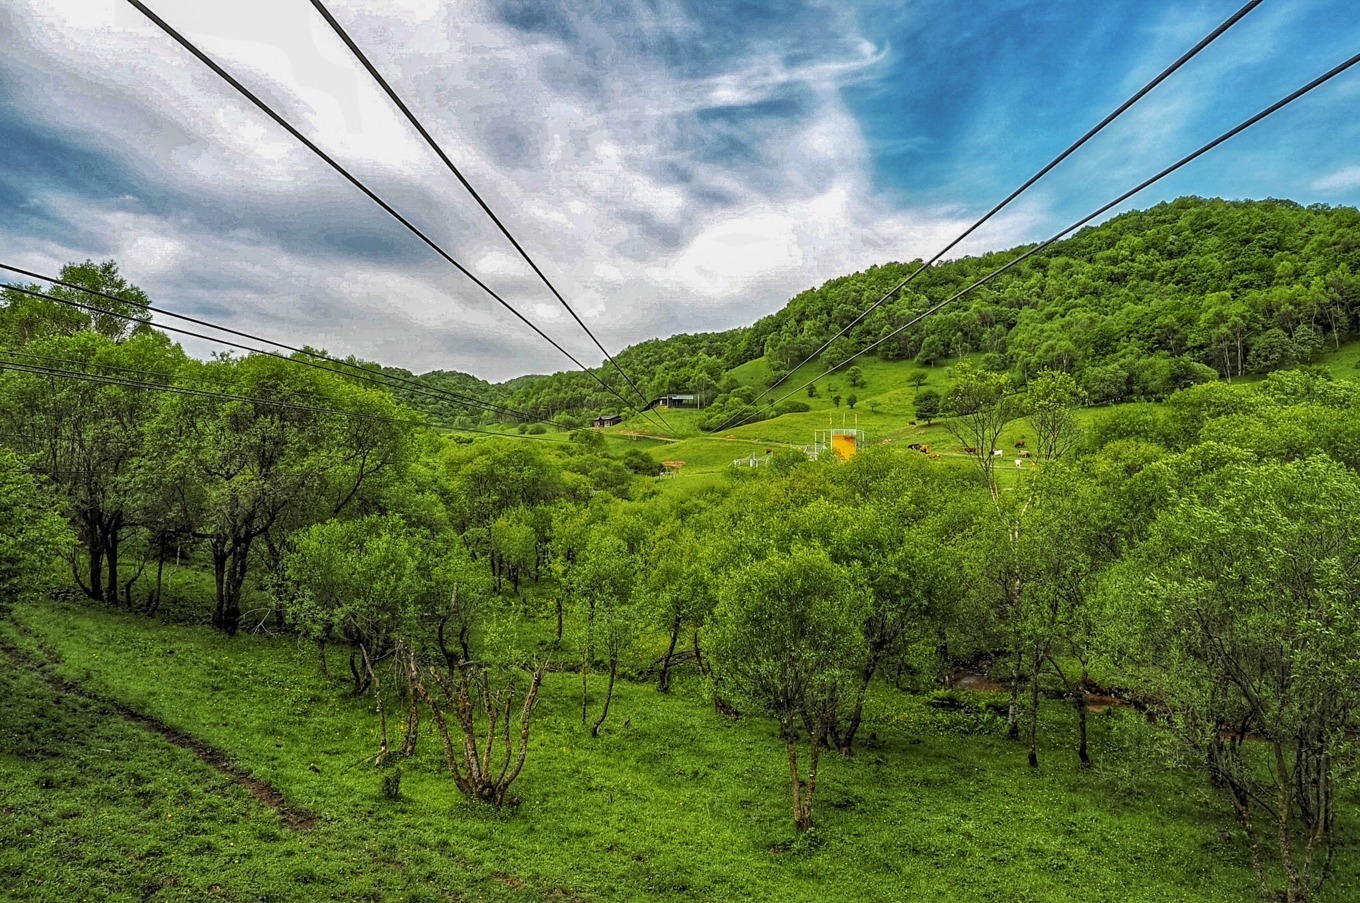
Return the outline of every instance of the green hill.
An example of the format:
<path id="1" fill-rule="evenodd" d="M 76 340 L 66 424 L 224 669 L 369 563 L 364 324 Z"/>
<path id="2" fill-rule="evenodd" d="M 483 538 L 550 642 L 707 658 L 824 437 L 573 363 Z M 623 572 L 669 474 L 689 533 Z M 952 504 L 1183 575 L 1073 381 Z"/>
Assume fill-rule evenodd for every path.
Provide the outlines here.
<path id="1" fill-rule="evenodd" d="M 1029 259 L 930 318 L 878 346 L 872 354 L 881 360 L 926 363 L 975 354 L 984 367 L 1015 372 L 1019 382 L 1044 367 L 1071 371 L 1095 403 L 1157 398 L 1213 376 L 1239 377 L 1315 360 L 1326 350 L 1338 351 L 1360 328 L 1360 212 L 1348 207 L 1303 206 L 1287 201 L 1229 201 L 1189 197 L 1122 215 L 1078 234 Z M 720 405 L 743 386 L 759 387 L 805 358 L 918 267 L 919 262 L 889 263 L 835 279 L 794 296 L 783 309 L 749 326 L 718 333 L 680 335 L 643 342 L 616 356 L 651 398 L 670 392 L 695 392 Z M 904 322 L 1026 251 L 1023 247 L 937 264 L 831 345 L 818 361 L 825 370 L 893 332 Z M 511 403 L 544 418 L 566 412 L 578 419 L 617 410 L 618 401 L 582 372 L 561 372 L 515 388 Z"/>

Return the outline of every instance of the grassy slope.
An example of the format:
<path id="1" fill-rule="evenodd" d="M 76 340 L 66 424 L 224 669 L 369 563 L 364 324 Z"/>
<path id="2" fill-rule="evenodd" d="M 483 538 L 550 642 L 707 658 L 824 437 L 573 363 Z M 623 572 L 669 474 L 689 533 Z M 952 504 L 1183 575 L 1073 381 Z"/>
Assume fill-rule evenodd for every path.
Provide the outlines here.
<path id="1" fill-rule="evenodd" d="M 594 742 L 580 725 L 576 677 L 552 674 L 546 684 L 528 767 L 515 788 L 525 804 L 502 814 L 463 804 L 443 775 L 431 733 L 404 772 L 402 801 L 384 799 L 370 765 L 376 728 L 369 706 L 318 675 L 312 651 L 292 641 L 243 636 L 229 642 L 208 629 L 175 627 L 79 606 L 21 607 L 17 619 L 65 658 L 62 673 L 215 744 L 324 820 L 312 832 L 292 832 L 241 790 L 162 738 L 51 692 L 22 671 L 0 669 L 0 691 L 5 694 L 0 766 L 6 792 L 0 824 L 0 894 L 12 899 L 67 900 L 89 887 L 108 899 L 498 899 L 502 898 L 671 899 L 1227 900 L 1253 898 L 1253 882 L 1220 800 L 1188 773 L 1134 770 L 1118 753 L 1121 732 L 1137 728 L 1138 717 L 1122 712 L 1093 719 L 1094 773 L 1080 774 L 1070 752 L 1071 714 L 1055 704 L 1047 711 L 1043 770 L 1031 774 L 1019 747 L 1002 740 L 1003 721 L 983 711 L 959 714 L 930 708 L 922 698 L 884 688 L 871 702 L 862 751 L 851 761 L 828 755 L 819 781 L 817 850 L 791 848 L 783 749 L 768 721 L 718 718 L 692 682 L 665 698 L 646 685 L 622 682 L 604 737 Z M 1357 885 L 1357 857 L 1346 852 L 1327 897 L 1346 900 Z"/>
<path id="2" fill-rule="evenodd" d="M 807 403 L 812 410 L 778 417 L 709 434 L 697 430 L 701 413 L 693 410 L 667 410 L 665 416 L 681 442 L 640 439 L 661 434 L 655 425 L 636 417 L 606 432 L 635 441 L 657 460 L 684 460 L 685 466 L 679 479 L 666 481 L 667 490 L 680 491 L 714 482 L 714 475 L 726 471 L 735 460 L 764 455 L 767 450 L 810 445 L 817 430 L 856 426 L 865 431 L 867 442 L 923 443 L 945 456 L 963 457 L 963 448 L 939 422 L 929 425 L 914 422 L 916 389 L 908 381 L 912 373 L 923 372 L 928 379 L 920 389 L 932 389 L 943 394 L 950 384 L 950 367 L 956 360 L 944 361 L 934 367 L 923 367 L 909 361 L 892 362 L 866 356 L 858 361 L 867 385 L 852 389 L 842 373 L 817 380 L 818 397 L 811 398 L 797 387 L 819 376 L 824 368 L 812 363 L 791 374 L 765 401 L 784 397 Z M 1360 379 L 1360 340 L 1322 355 L 1316 364 L 1340 379 Z M 1016 420 L 1005 429 L 998 446 L 1006 452 L 996 464 L 1002 486 L 1012 483 L 1016 474 L 1014 442 L 1033 436 L 1023 420 Z M 765 388 L 772 378 L 763 357 L 729 371 L 741 383 Z M 1098 416 L 1104 407 L 1080 411 L 1082 420 Z M 859 397 L 855 410 L 850 410 L 844 400 L 852 393 Z M 839 408 L 830 399 L 834 393 L 843 396 Z M 1260 376 L 1249 376 L 1237 381 L 1257 381 Z"/>

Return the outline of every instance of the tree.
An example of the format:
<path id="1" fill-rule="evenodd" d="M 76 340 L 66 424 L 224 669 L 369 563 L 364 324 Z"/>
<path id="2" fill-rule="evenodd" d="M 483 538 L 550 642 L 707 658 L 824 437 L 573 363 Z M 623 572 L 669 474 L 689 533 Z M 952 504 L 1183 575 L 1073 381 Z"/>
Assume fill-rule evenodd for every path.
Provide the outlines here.
<path id="1" fill-rule="evenodd" d="M 17 344 L 24 344 L 45 337 L 74 335 L 80 332 L 91 332 L 118 343 L 150 331 L 150 314 L 144 311 L 149 300 L 145 292 L 122 277 L 115 262 L 110 260 L 97 263 L 87 260 L 82 263 L 71 263 L 62 267 L 59 278 L 80 288 L 61 286 L 29 286 L 32 290 L 83 306 L 77 307 L 11 291 L 5 291 L 3 313 L 0 317 L 0 335 Z M 89 293 L 92 291 L 113 296 L 116 300 Z"/>
<path id="2" fill-rule="evenodd" d="M 866 653 L 861 627 L 866 594 L 821 551 L 800 547 L 741 568 L 723 585 L 709 631 L 710 660 L 725 692 L 749 706 L 764 711 L 776 719 L 787 751 L 795 829 L 801 833 L 811 828 L 819 755 L 849 696 Z M 798 750 L 800 725 L 807 731 L 806 781 L 800 774 Z"/>
<path id="3" fill-rule="evenodd" d="M 90 598 L 115 605 L 120 601 L 119 566 L 124 537 L 139 523 L 139 493 L 135 470 L 147 457 L 145 432 L 163 397 L 152 389 L 15 372 L 0 378 L 0 414 L 14 435 L 14 446 L 33 455 L 34 467 L 49 478 L 68 502 L 67 507 L 80 544 L 66 549 L 76 583 Z M 56 359 L 60 368 L 81 370 L 96 375 L 125 375 L 128 368 L 138 371 L 138 378 L 169 380 L 186 359 L 182 351 L 159 332 L 143 331 L 119 341 L 85 327 L 69 335 L 51 334 L 28 343 L 24 351 L 40 363 Z"/>
<path id="4" fill-rule="evenodd" d="M 938 336 L 930 335 L 925 338 L 915 359 L 917 363 L 932 366 L 946 354 L 946 348 L 944 343 Z"/>
<path id="5" fill-rule="evenodd" d="M 907 377 L 906 382 L 914 388 L 919 390 L 928 380 L 928 374 L 922 370 L 914 370 Z"/>
<path id="6" fill-rule="evenodd" d="M 28 471 L 22 460 L 11 450 L 0 448 L 0 522 L 6 526 L 0 532 L 0 618 L 6 616 L 14 602 L 39 595 L 46 583 L 44 576 L 52 557 L 75 540 L 69 529 L 57 511 L 55 500 Z"/>
<path id="7" fill-rule="evenodd" d="M 1225 791 L 1246 840 L 1265 900 L 1307 901 L 1326 878 L 1333 850 L 1338 791 L 1356 774 L 1353 724 L 1360 707 L 1360 576 L 1360 477 L 1321 457 L 1287 463 L 1231 464 L 1209 473 L 1157 517 L 1144 544 L 1111 586 L 1113 598 L 1128 600 L 1117 611 L 1129 629 L 1125 653 L 1172 712 L 1172 727 L 1198 752 L 1214 783 Z M 1261 847 L 1273 837 L 1284 894 L 1274 889 Z"/>
<path id="8" fill-rule="evenodd" d="M 965 448 L 973 449 L 971 453 L 983 473 L 993 497 L 998 495 L 994 472 L 995 457 L 992 452 L 1004 427 L 1018 415 L 1018 398 L 1013 393 L 1008 374 L 996 374 L 978 370 L 965 360 L 955 368 L 955 380 L 943 402 L 943 410 L 950 415 L 944 426 Z"/>
<path id="9" fill-rule="evenodd" d="M 285 572 L 295 591 L 287 597 L 291 619 L 322 647 L 334 635 L 342 635 L 351 646 L 350 665 L 357 694 L 371 687 L 380 730 L 379 748 L 374 765 L 382 765 L 390 752 L 381 678 L 375 663 L 394 656 L 407 680 L 415 678 L 410 646 L 400 649 L 417 611 L 432 591 L 429 555 L 425 543 L 393 516 L 364 518 L 353 521 L 328 520 L 300 532 L 285 559 Z M 408 743 L 402 750 L 412 754 L 417 723 L 412 717 L 407 724 Z M 414 704 L 415 686 L 408 687 Z"/>
<path id="10" fill-rule="evenodd" d="M 473 563 L 462 544 L 450 536 L 439 543 L 439 559 L 434 569 L 436 592 L 417 620 L 416 632 L 421 650 L 432 650 L 413 672 L 414 693 L 426 703 L 434 720 L 450 775 L 463 796 L 499 808 L 506 802 L 507 793 L 527 762 L 531 722 L 548 662 L 547 656 L 533 656 L 520 649 L 515 628 L 504 605 L 497 607 L 486 572 Z M 518 734 L 512 735 L 518 709 Z"/>
<path id="11" fill-rule="evenodd" d="M 853 410 L 858 402 L 857 395 L 852 393 L 847 397 L 846 402 L 849 409 Z"/>
<path id="12" fill-rule="evenodd" d="M 1297 359 L 1297 349 L 1292 339 L 1282 329 L 1272 328 L 1252 339 L 1250 352 L 1247 356 L 1247 365 L 1250 370 L 1260 373 L 1266 373 L 1295 363 Z"/>
<path id="13" fill-rule="evenodd" d="M 668 693 L 671 687 L 671 671 L 681 633 L 687 628 L 694 630 L 694 656 L 696 664 L 701 664 L 697 642 L 699 629 L 712 606 L 705 575 L 703 542 L 694 532 L 682 529 L 677 521 L 669 521 L 649 538 L 646 559 L 647 564 L 641 590 L 645 603 L 666 633 L 667 647 L 660 663 L 658 686 L 659 692 Z"/>
<path id="14" fill-rule="evenodd" d="M 838 394 L 832 396 L 832 400 L 833 404 L 838 409 L 843 398 Z"/>
<path id="15" fill-rule="evenodd" d="M 904 531 L 900 513 L 888 502 L 868 502 L 847 511 L 843 502 L 822 501 L 803 509 L 809 531 L 840 565 L 852 568 L 868 588 L 861 629 L 867 648 L 845 716 L 832 726 L 832 738 L 843 755 L 850 756 L 862 721 L 864 703 L 872 681 L 886 660 L 903 653 L 909 642 L 931 634 L 949 587 L 938 540 L 924 523 L 914 523 Z"/>
<path id="16" fill-rule="evenodd" d="M 940 414 L 941 398 L 939 393 L 931 388 L 917 392 L 915 399 L 916 418 L 925 420 L 928 425 Z"/>
<path id="17" fill-rule="evenodd" d="M 858 366 L 853 366 L 846 371 L 847 381 L 852 388 L 858 388 L 863 387 L 867 384 L 864 379 L 862 369 Z"/>
<path id="18" fill-rule="evenodd" d="M 1042 459 L 1051 460 L 1058 457 L 1071 447 L 1080 434 L 1074 409 L 1084 403 L 1085 395 L 1069 372 L 1051 370 L 1044 370 L 1031 380 L 1026 391 L 1025 400 L 1026 420 L 1035 432 L 1037 449 Z"/>
<path id="19" fill-rule="evenodd" d="M 195 536 L 208 542 L 217 594 L 212 624 L 232 636 L 240 628 L 242 598 L 256 542 L 268 534 L 298 529 L 308 521 L 336 513 L 326 490 L 336 482 L 360 486 L 375 471 L 347 452 L 342 438 L 352 425 L 343 415 L 320 412 L 319 408 L 340 409 L 346 397 L 372 398 L 379 409 L 392 403 L 385 394 L 355 388 L 338 394 L 335 379 L 263 355 L 238 359 L 226 358 L 182 367 L 182 378 L 191 386 L 215 385 L 235 394 L 291 406 L 175 394 L 163 395 L 156 419 L 148 428 L 151 451 L 145 461 L 179 501 L 182 522 L 194 524 Z"/>
<path id="20" fill-rule="evenodd" d="M 582 621 L 577 627 L 582 666 L 582 724 L 587 723 L 589 701 L 587 679 L 591 659 L 601 645 L 607 660 L 608 684 L 600 715 L 591 726 L 591 737 L 597 737 L 609 713 L 621 656 L 635 636 L 637 618 L 632 603 L 637 569 L 635 561 L 624 542 L 617 534 L 602 527 L 596 529 L 568 573 L 567 592 L 582 608 Z"/>

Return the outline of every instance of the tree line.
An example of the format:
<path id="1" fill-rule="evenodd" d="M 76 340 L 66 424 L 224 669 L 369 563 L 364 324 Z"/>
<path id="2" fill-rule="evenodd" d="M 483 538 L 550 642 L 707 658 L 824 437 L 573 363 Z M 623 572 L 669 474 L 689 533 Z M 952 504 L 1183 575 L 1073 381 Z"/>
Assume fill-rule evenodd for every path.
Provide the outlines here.
<path id="1" fill-rule="evenodd" d="M 976 290 L 914 328 L 887 339 L 900 325 L 1023 253 L 1028 246 L 945 262 L 934 266 L 827 347 L 815 362 L 824 368 L 838 367 L 869 344 L 886 339 L 873 353 L 885 359 L 931 364 L 977 354 L 986 370 L 1009 373 L 1019 386 L 1046 369 L 1070 373 L 1093 404 L 1164 398 L 1175 391 L 1211 379 L 1266 373 L 1310 361 L 1360 334 L 1360 213 L 1351 207 L 1303 206 L 1285 200 L 1233 201 L 1188 197 L 1119 216 L 1061 241 Z M 726 371 L 764 356 L 777 377 L 816 352 L 920 264 L 916 261 L 875 266 L 798 293 L 784 308 L 744 328 L 646 341 L 615 355 L 652 398 L 675 391 L 702 395 L 705 402 L 726 405 L 728 415 L 768 416 L 741 408 L 762 388 L 723 378 Z M 596 414 L 618 412 L 619 402 L 583 372 L 564 372 L 507 385 L 514 406 L 575 427 Z"/>

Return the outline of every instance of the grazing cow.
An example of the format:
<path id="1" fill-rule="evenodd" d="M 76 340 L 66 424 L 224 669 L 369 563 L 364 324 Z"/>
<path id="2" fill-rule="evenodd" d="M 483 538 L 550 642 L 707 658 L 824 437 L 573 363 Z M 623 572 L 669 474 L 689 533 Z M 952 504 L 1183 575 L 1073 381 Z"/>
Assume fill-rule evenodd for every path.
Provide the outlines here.
<path id="1" fill-rule="evenodd" d="M 929 459 L 936 459 L 940 458 L 940 453 L 929 453 L 928 456 Z"/>
<path id="2" fill-rule="evenodd" d="M 909 421 L 909 426 L 914 427 L 917 425 L 916 421 L 912 420 L 913 421 Z"/>
<path id="3" fill-rule="evenodd" d="M 973 447 L 967 447 L 967 445 L 964 449 L 965 453 L 971 455 L 977 455 L 977 448 Z"/>
<path id="4" fill-rule="evenodd" d="M 1023 438 L 1015 442 L 1014 447 L 1017 449 L 1021 449 L 1026 447 L 1026 442 Z"/>
<path id="5" fill-rule="evenodd" d="M 1031 457 L 1031 453 L 1027 450 L 1020 450 L 1019 454 L 1021 458 L 1027 458 Z"/>

